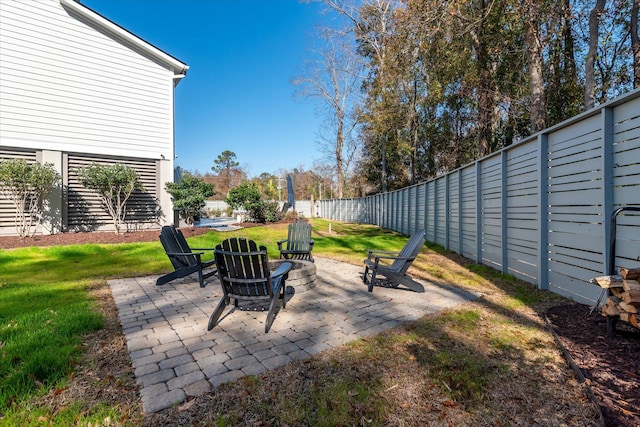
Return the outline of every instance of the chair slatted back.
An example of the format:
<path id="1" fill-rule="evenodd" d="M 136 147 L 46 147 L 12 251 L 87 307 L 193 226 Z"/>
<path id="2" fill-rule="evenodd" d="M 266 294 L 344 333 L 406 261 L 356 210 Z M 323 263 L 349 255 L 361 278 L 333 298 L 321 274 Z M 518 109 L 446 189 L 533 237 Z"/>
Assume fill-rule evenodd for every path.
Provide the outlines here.
<path id="1" fill-rule="evenodd" d="M 160 240 L 163 247 L 167 253 L 190 253 L 192 252 L 184 236 L 181 231 L 173 226 L 163 226 L 161 230 Z M 174 256 L 169 258 L 173 266 L 176 270 L 197 264 L 196 256 Z"/>
<path id="2" fill-rule="evenodd" d="M 227 294 L 234 296 L 257 297 L 271 296 L 273 292 L 268 265 L 268 259 L 266 247 L 257 245 L 254 241 L 241 238 L 231 238 L 224 241 L 216 247 L 215 254 L 220 279 Z"/>
<path id="3" fill-rule="evenodd" d="M 426 241 L 425 236 L 425 230 L 422 229 L 415 232 L 409 239 L 401 251 L 398 255 L 398 258 L 409 258 L 409 260 L 405 259 L 396 259 L 391 265 L 390 269 L 399 273 L 400 274 L 405 274 L 410 266 L 413 260 L 420 252 Z"/>
<path id="4" fill-rule="evenodd" d="M 312 226 L 308 223 L 303 221 L 299 221 L 289 225 L 288 230 L 288 235 L 287 250 L 294 251 L 309 251 L 311 248 L 310 244 L 311 240 Z"/>

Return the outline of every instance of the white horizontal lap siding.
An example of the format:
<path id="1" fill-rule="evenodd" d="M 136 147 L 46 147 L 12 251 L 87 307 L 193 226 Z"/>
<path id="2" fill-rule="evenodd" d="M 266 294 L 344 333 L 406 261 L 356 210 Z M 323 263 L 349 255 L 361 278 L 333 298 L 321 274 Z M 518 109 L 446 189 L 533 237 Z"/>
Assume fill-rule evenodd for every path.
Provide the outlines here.
<path id="1" fill-rule="evenodd" d="M 63 151 L 152 158 L 171 157 L 173 152 L 173 72 L 112 38 L 67 12 L 56 0 L 42 0 L 26 2 L 1 2 L 0 41 L 2 52 L 0 91 L 0 134 L 2 144 Z"/>

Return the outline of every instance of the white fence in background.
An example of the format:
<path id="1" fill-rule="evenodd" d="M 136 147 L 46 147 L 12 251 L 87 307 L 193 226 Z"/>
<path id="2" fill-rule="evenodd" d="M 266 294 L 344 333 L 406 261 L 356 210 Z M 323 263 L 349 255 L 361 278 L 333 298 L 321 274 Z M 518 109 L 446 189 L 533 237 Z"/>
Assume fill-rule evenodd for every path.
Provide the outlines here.
<path id="1" fill-rule="evenodd" d="M 295 200 L 295 210 L 298 214 L 308 218 L 312 218 L 312 211 L 315 212 L 315 210 L 318 205 L 316 202 L 313 210 L 310 200 Z M 204 209 L 206 212 L 210 212 L 218 210 L 225 216 L 228 205 L 225 201 L 221 200 L 206 200 Z M 281 209 L 284 202 L 279 202 L 280 207 Z"/>
<path id="2" fill-rule="evenodd" d="M 543 131 L 491 155 L 432 180 L 399 190 L 357 199 L 320 200 L 319 215 L 324 218 L 356 223 L 374 224 L 409 235 L 417 229 L 425 228 L 428 240 L 476 261 L 582 303 L 593 304 L 600 294 L 600 288 L 588 283 L 589 279 L 607 273 L 612 236 L 615 243 L 615 266 L 640 267 L 640 215 L 629 213 L 620 215 L 613 231 L 609 220 L 615 209 L 624 206 L 640 206 L 640 89 L 626 95 Z"/>

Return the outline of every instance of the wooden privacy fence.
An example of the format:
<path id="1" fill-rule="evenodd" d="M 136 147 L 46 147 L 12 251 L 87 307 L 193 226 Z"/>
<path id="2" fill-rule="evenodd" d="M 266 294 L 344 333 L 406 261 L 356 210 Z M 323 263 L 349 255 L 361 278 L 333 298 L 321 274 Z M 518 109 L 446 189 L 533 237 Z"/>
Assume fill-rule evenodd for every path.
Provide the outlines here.
<path id="1" fill-rule="evenodd" d="M 428 240 L 476 261 L 580 302 L 593 304 L 602 289 L 589 283 L 590 279 L 607 273 L 612 240 L 615 245 L 615 265 L 623 267 L 640 267 L 640 215 L 630 213 L 618 217 L 615 237 L 611 233 L 610 218 L 615 209 L 624 206 L 640 206 L 640 89 L 543 131 L 484 158 L 429 181 L 395 191 L 356 199 L 321 200 L 319 214 L 324 218 L 356 223 L 374 224 L 409 235 L 421 227 L 426 230 Z"/>

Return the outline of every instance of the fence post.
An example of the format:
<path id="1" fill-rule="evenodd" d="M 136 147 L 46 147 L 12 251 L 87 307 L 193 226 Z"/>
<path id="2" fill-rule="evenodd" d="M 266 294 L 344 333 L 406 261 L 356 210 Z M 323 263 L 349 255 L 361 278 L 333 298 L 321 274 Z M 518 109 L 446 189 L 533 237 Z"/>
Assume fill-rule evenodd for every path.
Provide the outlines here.
<path id="1" fill-rule="evenodd" d="M 450 187 L 449 189 L 450 183 L 450 178 L 451 174 L 447 174 L 445 177 L 445 237 L 445 249 L 450 250 Z"/>
<path id="2" fill-rule="evenodd" d="M 548 134 L 538 134 L 538 160 L 539 182 L 538 194 L 539 224 L 538 273 L 537 271 L 538 281 L 538 288 L 545 290 L 549 288 L 548 262 L 548 195 L 547 191 L 548 183 Z"/>
<path id="3" fill-rule="evenodd" d="M 428 224 L 429 220 L 428 216 L 429 212 L 428 193 L 428 191 L 429 185 L 431 181 L 427 181 L 424 186 L 424 201 L 425 199 L 424 208 L 424 223 L 425 235 L 429 236 L 428 235 Z"/>
<path id="4" fill-rule="evenodd" d="M 508 159 L 507 150 L 503 149 L 501 153 L 501 246 L 501 254 L 502 274 L 508 274 L 509 270 L 508 252 L 508 211 L 507 207 L 508 203 L 508 194 L 507 165 Z"/>
<path id="5" fill-rule="evenodd" d="M 482 223 L 483 219 L 482 210 L 482 187 L 481 183 L 482 181 L 481 166 L 480 161 L 475 161 L 476 185 L 476 252 L 476 263 L 482 263 L 482 234 L 483 230 Z"/>
<path id="6" fill-rule="evenodd" d="M 462 194 L 463 188 L 462 181 L 463 179 L 462 168 L 459 168 L 458 171 L 458 219 L 457 217 L 458 225 L 458 254 L 463 255 L 463 211 Z"/>
<path id="7" fill-rule="evenodd" d="M 611 228 L 610 219 L 614 211 L 613 184 L 613 171 L 614 167 L 613 156 L 613 120 L 613 108 L 606 107 L 601 109 L 602 127 L 602 163 L 603 179 L 602 183 L 603 187 L 603 219 L 602 223 L 603 231 L 603 238 L 602 247 L 604 248 L 603 253 L 604 258 L 603 263 L 604 267 L 603 274 L 608 274 L 612 271 L 614 266 L 608 265 L 611 251 L 610 245 L 611 239 L 617 236 L 611 236 L 613 231 Z M 612 263 L 615 265 L 615 258 Z"/>

